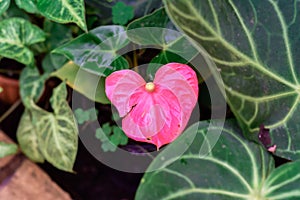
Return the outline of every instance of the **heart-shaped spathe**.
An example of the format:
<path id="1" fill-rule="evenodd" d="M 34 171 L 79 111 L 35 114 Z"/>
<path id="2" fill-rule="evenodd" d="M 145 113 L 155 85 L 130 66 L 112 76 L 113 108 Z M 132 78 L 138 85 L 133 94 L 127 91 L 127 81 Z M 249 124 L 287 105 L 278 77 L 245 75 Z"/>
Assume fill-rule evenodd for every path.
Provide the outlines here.
<path id="1" fill-rule="evenodd" d="M 171 142 L 181 134 L 187 124 L 193 109 L 196 104 L 198 95 L 198 82 L 196 74 L 188 65 L 177 63 L 170 63 L 163 66 L 157 71 L 153 82 L 148 83 L 137 73 L 131 70 L 122 70 L 114 72 L 106 78 L 106 92 L 107 96 L 118 111 L 120 116 L 123 117 L 122 122 L 122 129 L 128 137 L 138 141 L 155 144 L 159 148 L 163 145 Z"/>

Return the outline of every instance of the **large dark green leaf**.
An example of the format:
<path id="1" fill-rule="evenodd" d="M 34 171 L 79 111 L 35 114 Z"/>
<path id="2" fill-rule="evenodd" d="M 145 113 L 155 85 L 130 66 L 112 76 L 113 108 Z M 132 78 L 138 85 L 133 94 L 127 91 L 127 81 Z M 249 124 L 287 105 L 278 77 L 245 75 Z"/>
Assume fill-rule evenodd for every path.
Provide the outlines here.
<path id="1" fill-rule="evenodd" d="M 111 25 L 113 26 L 102 26 L 92 30 L 88 33 L 84 34 L 62 46 L 54 50 L 54 53 L 57 53 L 65 55 L 68 58 L 73 61 L 83 69 L 88 71 L 97 75 L 106 76 L 114 71 L 122 69 L 126 69 L 129 67 L 128 63 L 125 58 L 117 54 L 117 51 L 121 49 L 126 46 L 129 42 L 127 36 L 123 27 L 119 26 Z"/>
<path id="2" fill-rule="evenodd" d="M 31 106 L 30 111 L 32 115 L 32 123 L 38 135 L 37 137 L 39 148 L 44 158 L 53 165 L 59 169 L 71 172 L 74 164 L 77 152 L 78 140 L 78 131 L 77 124 L 74 117 L 71 109 L 68 104 L 66 100 L 67 95 L 66 84 L 62 82 L 58 87 L 54 89 L 53 94 L 50 100 L 52 107 L 54 111 L 53 113 L 45 111 L 36 105 L 31 100 Z"/>
<path id="3" fill-rule="evenodd" d="M 40 13 L 52 20 L 61 23 L 67 23 L 72 22 L 76 23 L 79 27 L 86 31 L 87 31 L 87 29 L 85 19 L 85 13 L 84 0 L 57 0 L 53 1 L 45 0 L 37 0 L 37 1 L 36 5 Z"/>
<path id="4" fill-rule="evenodd" d="M 68 85 L 78 92 L 84 95 L 93 101 L 98 102 L 103 104 L 107 104 L 111 102 L 107 99 L 105 92 L 105 81 L 104 77 L 100 77 L 94 74 L 81 69 L 81 68 L 72 62 L 69 62 L 66 64 L 61 68 L 52 73 L 52 76 L 55 76 L 59 78 L 64 81 L 66 81 Z"/>
<path id="5" fill-rule="evenodd" d="M 2 15 L 8 8 L 10 4 L 10 0 L 0 0 L 0 15 Z"/>
<path id="6" fill-rule="evenodd" d="M 236 0 L 212 1 L 206 0 L 202 1 L 164 0 L 167 10 L 173 21 L 181 30 L 194 39 L 199 46 L 203 46 L 217 65 L 224 81 L 228 99 L 231 109 L 238 119 L 244 130 L 252 138 L 257 139 L 260 125 L 264 125 L 270 132 L 272 141 L 269 145 L 277 145 L 276 154 L 289 159 L 300 159 L 300 128 L 299 124 L 300 118 L 300 69 L 297 65 L 300 57 L 300 31 L 299 27 L 300 17 L 298 11 L 300 7 L 300 2 L 295 0 L 286 1 L 282 0 L 277 1 L 273 0 L 248 0 L 244 1 Z"/>
<path id="7" fill-rule="evenodd" d="M 127 34 L 130 40 L 138 44 L 143 45 L 148 45 L 155 46 L 153 47 L 162 50 L 156 57 L 152 59 L 148 68 L 148 73 L 153 77 L 158 68 L 163 65 L 172 62 L 187 63 L 199 53 L 193 46 L 180 32 L 176 31 L 174 26 L 168 17 L 166 13 L 164 8 L 161 8 L 148 15 L 138 19 L 130 23 L 127 28 Z"/>
<path id="8" fill-rule="evenodd" d="M 235 199 L 244 200 L 272 200 L 279 199 L 283 200 L 298 199 L 300 198 L 299 186 L 300 182 L 299 161 L 274 169 L 274 162 L 272 157 L 260 145 L 250 142 L 241 136 L 242 134 L 236 123 L 227 120 L 224 127 L 219 125 L 214 121 L 209 124 L 208 122 L 201 122 L 188 130 L 180 137 L 157 156 L 149 168 L 149 172 L 145 174 L 141 182 L 136 195 L 136 200 L 159 199 L 167 200 L 172 199 L 186 199 L 191 200 L 196 199 L 231 200 Z M 191 141 L 191 137 L 193 139 L 192 143 L 185 153 L 179 157 L 172 157 L 170 153 L 182 147 L 187 141 Z M 214 143 L 218 130 L 222 132 L 216 144 Z M 203 145 L 209 148 L 209 153 L 202 151 Z M 195 126 L 199 126 L 198 131 L 194 139 Z"/>
<path id="9" fill-rule="evenodd" d="M 0 55 L 4 57 L 8 57 L 9 58 L 14 59 L 24 64 L 28 64 L 33 63 L 33 54 L 29 47 L 31 45 L 45 40 L 45 35 L 43 31 L 38 27 L 32 24 L 28 21 L 20 18 L 10 18 L 4 20 L 0 22 Z"/>

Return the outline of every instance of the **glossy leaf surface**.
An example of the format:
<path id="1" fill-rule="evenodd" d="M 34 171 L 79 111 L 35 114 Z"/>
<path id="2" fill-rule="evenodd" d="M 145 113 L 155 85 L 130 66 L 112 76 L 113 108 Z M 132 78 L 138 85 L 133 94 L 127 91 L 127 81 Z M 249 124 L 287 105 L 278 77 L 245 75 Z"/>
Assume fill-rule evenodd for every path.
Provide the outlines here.
<path id="1" fill-rule="evenodd" d="M 204 47 L 218 67 L 224 82 L 229 104 L 246 134 L 257 141 L 260 126 L 264 125 L 266 129 L 270 129 L 271 145 L 278 146 L 274 154 L 293 160 L 300 158 L 300 72 L 299 63 L 300 53 L 299 49 L 300 45 L 300 31 L 299 27 L 300 17 L 298 10 L 300 9 L 300 2 L 295 0 L 288 1 L 282 0 L 277 1 L 273 0 L 266 1 L 254 0 L 241 1 L 237 0 L 215 1 L 204 0 L 200 2 L 195 0 L 188 1 L 180 0 L 165 0 L 166 9 L 175 24 L 184 32 L 196 41 L 198 45 Z"/>
<path id="2" fill-rule="evenodd" d="M 123 27 L 119 26 L 112 25 L 110 26 L 101 26 L 97 28 L 92 30 L 88 33 L 82 35 L 60 47 L 54 50 L 54 53 L 64 54 L 67 58 L 71 60 L 83 69 L 92 73 L 102 76 L 106 76 L 114 71 L 122 69 L 127 69 L 129 65 L 125 58 L 117 54 L 117 51 L 121 49 L 126 46 L 129 42 L 127 36 Z"/>
<path id="3" fill-rule="evenodd" d="M 145 174 L 138 189 L 135 200 L 148 199 L 190 199 L 188 200 L 199 199 L 230 200 L 248 200 L 252 199 L 263 200 L 290 200 L 300 198 L 299 186 L 300 182 L 299 162 L 290 163 L 274 169 L 274 161 L 270 154 L 259 145 L 253 143 L 242 137 L 242 132 L 235 122 L 231 121 L 227 121 L 224 127 L 218 125 L 218 121 L 212 121 L 209 128 L 209 122 L 200 122 L 189 129 L 179 138 L 166 148 L 162 153 L 158 155 L 150 166 L 149 170 L 160 168 L 160 169 Z M 171 156 L 170 152 L 173 152 L 182 147 L 182 145 L 190 145 L 184 154 L 179 157 Z M 216 145 L 214 137 L 218 131 L 222 131 Z M 204 146 L 207 148 L 209 153 L 202 151 Z M 198 126 L 198 132 L 194 132 Z M 189 144 L 185 141 L 191 141 Z"/>
<path id="4" fill-rule="evenodd" d="M 52 73 L 52 76 L 55 76 L 66 82 L 68 85 L 91 100 L 97 102 L 104 104 L 107 104 L 111 102 L 107 99 L 105 92 L 105 79 L 94 74 L 81 69 L 81 68 L 72 62 L 66 63 L 63 67 L 56 71 Z"/>

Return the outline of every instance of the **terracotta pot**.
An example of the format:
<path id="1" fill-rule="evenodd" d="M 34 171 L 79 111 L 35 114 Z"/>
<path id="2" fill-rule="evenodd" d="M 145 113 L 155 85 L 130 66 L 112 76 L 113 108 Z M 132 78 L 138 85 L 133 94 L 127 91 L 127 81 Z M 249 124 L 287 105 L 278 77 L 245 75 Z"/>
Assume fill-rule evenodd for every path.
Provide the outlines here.
<path id="1" fill-rule="evenodd" d="M 51 179 L 48 175 L 35 164 L 29 160 L 19 153 L 20 154 L 8 156 L 4 158 L 0 159 L 0 200 L 18 200 L 20 199 L 25 200 L 39 199 L 48 200 L 71 200 L 70 195 L 64 191 L 54 182 Z M 7 137 L 5 133 L 0 130 L 0 141 L 8 143 L 13 143 L 11 139 Z"/>
<path id="2" fill-rule="evenodd" d="M 1 86 L 3 90 L 0 94 L 0 101 L 7 104 L 11 105 L 12 104 L 20 98 L 19 91 L 19 81 L 15 79 L 3 76 L 4 75 L 0 75 L 0 88 Z"/>

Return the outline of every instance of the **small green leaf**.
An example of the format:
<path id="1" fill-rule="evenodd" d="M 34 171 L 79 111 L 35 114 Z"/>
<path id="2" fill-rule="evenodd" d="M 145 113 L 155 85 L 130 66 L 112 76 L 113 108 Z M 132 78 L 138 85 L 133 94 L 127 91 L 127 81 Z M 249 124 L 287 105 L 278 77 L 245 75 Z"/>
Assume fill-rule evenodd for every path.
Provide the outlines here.
<path id="1" fill-rule="evenodd" d="M 108 152 L 109 151 L 113 152 L 117 149 L 117 145 L 113 144 L 110 140 L 110 135 L 112 131 L 112 129 L 109 123 L 106 123 L 102 125 L 102 127 L 97 129 L 95 134 L 96 138 L 100 140 L 102 144 L 101 143 L 101 147 L 104 152 Z"/>
<path id="2" fill-rule="evenodd" d="M 21 118 L 17 131 L 17 139 L 20 146 L 24 154 L 29 158 L 35 162 L 44 162 L 44 158 L 40 150 L 40 147 L 38 143 L 38 134 L 32 122 L 30 110 L 26 108 Z"/>
<path id="3" fill-rule="evenodd" d="M 17 153 L 18 148 L 17 145 L 13 144 L 10 144 L 0 141 L 0 158 L 4 158 L 3 157 Z"/>
<path id="4" fill-rule="evenodd" d="M 95 137 L 101 141 L 102 142 L 104 142 L 108 140 L 108 138 L 106 137 L 108 137 L 106 133 L 104 132 L 103 127 L 101 128 L 96 129 Z M 110 132 L 109 133 L 110 135 Z"/>
<path id="5" fill-rule="evenodd" d="M 132 6 L 128 6 L 123 2 L 117 2 L 112 8 L 113 23 L 116 24 L 124 25 L 128 23 L 132 18 L 133 20 L 134 14 L 134 8 Z"/>
<path id="6" fill-rule="evenodd" d="M 109 136 L 111 134 L 112 130 L 112 129 L 109 123 L 107 123 L 109 122 L 105 123 L 102 125 L 102 129 L 106 136 Z"/>
<path id="7" fill-rule="evenodd" d="M 96 138 L 100 140 L 102 143 L 101 148 L 102 148 L 104 152 L 110 151 L 113 152 L 117 150 L 118 145 L 126 145 L 128 142 L 128 138 L 124 133 L 119 127 L 114 125 L 112 126 L 108 123 L 106 123 L 102 125 L 102 127 L 97 129 L 95 134 Z"/>
<path id="8" fill-rule="evenodd" d="M 113 144 L 108 140 L 104 142 L 103 142 L 101 146 L 102 150 L 105 152 L 110 152 L 108 151 L 112 152 L 115 152 L 117 148 L 117 146 Z"/>
<path id="9" fill-rule="evenodd" d="M 66 87 L 65 83 L 61 83 L 59 86 L 54 89 L 53 94 L 50 100 L 51 105 L 55 113 L 48 112 L 40 108 L 32 102 L 31 107 L 32 118 L 32 122 L 35 126 L 35 129 L 38 134 L 38 142 L 41 152 L 46 160 L 59 169 L 71 172 L 74 164 L 77 152 L 78 144 L 78 131 L 77 124 L 74 117 L 71 109 L 66 101 L 67 93 Z"/>
<path id="10" fill-rule="evenodd" d="M 110 141 L 115 145 L 117 146 L 120 145 L 126 145 L 128 142 L 128 138 L 124 133 L 122 129 L 117 126 L 113 126 L 113 133 L 110 137 Z"/>
<path id="11" fill-rule="evenodd" d="M 19 8 L 23 9 L 28 12 L 31 13 L 38 13 L 38 11 L 36 5 L 35 0 L 15 0 L 15 2 Z"/>
<path id="12" fill-rule="evenodd" d="M 85 13 L 84 0 L 58 0 L 54 1 L 44 0 L 37 0 L 37 7 L 41 14 L 53 21 L 60 23 L 68 23 L 73 22 L 75 23 L 81 28 L 85 31 L 87 31 L 85 16 Z"/>
<path id="13" fill-rule="evenodd" d="M 104 123 L 100 129 L 99 127 L 96 131 L 96 138 L 100 140 L 101 142 L 105 142 L 105 141 L 109 140 L 109 137 L 112 132 L 112 128 L 108 122 L 106 123 Z"/>
<path id="14" fill-rule="evenodd" d="M 68 85 L 91 100 L 97 102 L 104 104 L 109 104 L 110 102 L 107 98 L 105 92 L 105 79 L 96 75 L 81 69 L 77 65 L 72 62 L 68 62 L 68 63 L 58 70 L 52 73 L 52 76 L 55 76 L 59 78 L 63 81 L 66 81 Z"/>
<path id="15" fill-rule="evenodd" d="M 23 19 L 19 18 L 10 18 L 4 20 L 0 22 L 0 56 L 7 57 L 13 59 L 24 64 L 30 64 L 34 61 L 32 52 L 29 48 L 29 46 L 35 43 L 41 42 L 45 40 L 45 35 L 43 31 L 38 27 Z"/>
<path id="16" fill-rule="evenodd" d="M 63 54 L 69 59 L 73 61 L 83 69 L 99 76 L 107 76 L 117 70 L 130 68 L 126 59 L 117 54 L 117 51 L 121 49 L 126 46 L 129 42 L 123 26 L 114 26 L 101 26 L 97 28 L 92 30 L 88 33 L 82 35 L 60 47 L 59 47 L 52 52 L 56 53 Z"/>
<path id="17" fill-rule="evenodd" d="M 2 15 L 8 8 L 10 4 L 10 0 L 0 0 L 0 15 Z"/>
<path id="18" fill-rule="evenodd" d="M 30 101 L 32 100 L 36 103 L 44 91 L 44 85 L 45 81 L 48 77 L 48 75 L 47 74 L 41 75 L 36 67 L 26 66 L 22 71 L 20 78 L 20 92 L 21 98 L 25 106 L 30 107 Z"/>
<path id="19" fill-rule="evenodd" d="M 84 123 L 89 121 L 93 121 L 97 120 L 97 110 L 94 109 L 96 108 L 91 108 L 86 110 L 80 109 L 82 108 L 77 108 L 74 113 L 77 120 L 78 124 L 84 124 Z"/>

